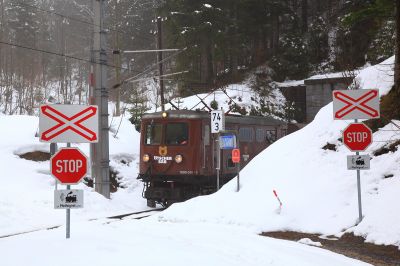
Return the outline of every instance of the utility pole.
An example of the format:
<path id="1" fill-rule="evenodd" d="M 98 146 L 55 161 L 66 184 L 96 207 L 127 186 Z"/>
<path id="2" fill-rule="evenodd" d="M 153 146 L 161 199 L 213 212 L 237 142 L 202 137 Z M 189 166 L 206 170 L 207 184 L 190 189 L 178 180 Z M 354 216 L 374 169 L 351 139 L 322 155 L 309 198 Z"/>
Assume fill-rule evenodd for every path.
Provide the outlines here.
<path id="1" fill-rule="evenodd" d="M 119 84 L 121 83 L 121 60 L 120 43 L 119 32 L 116 30 L 114 33 L 115 38 L 114 41 L 115 46 L 118 52 L 116 53 L 113 52 L 114 56 L 115 69 L 116 73 L 116 83 Z M 113 92 L 116 106 L 115 107 L 115 111 L 114 116 L 120 116 L 120 90 L 121 86 L 116 87 Z M 115 20 L 117 23 L 119 14 L 119 9 L 118 0 L 115 5 Z"/>
<path id="2" fill-rule="evenodd" d="M 116 84 L 121 84 L 121 58 L 120 47 L 119 35 L 117 31 L 115 34 L 115 44 L 118 50 L 115 50 L 119 52 L 113 52 L 114 56 L 115 69 L 116 77 Z M 119 87 L 114 88 L 113 95 L 114 93 L 115 107 L 115 111 L 114 116 L 119 116 L 121 115 L 120 110 L 120 90 L 121 86 L 117 86 Z"/>
<path id="3" fill-rule="evenodd" d="M 157 47 L 159 51 L 158 52 L 158 60 L 159 74 L 160 80 L 159 78 L 160 89 L 161 109 L 163 111 L 165 111 L 164 106 L 164 83 L 162 78 L 161 78 L 163 75 L 163 64 L 162 59 L 163 61 L 162 46 L 162 23 L 161 25 L 162 20 L 161 17 L 157 17 Z"/>
<path id="4" fill-rule="evenodd" d="M 98 106 L 99 116 L 99 143 L 91 144 L 92 166 L 92 176 L 94 179 L 94 183 L 95 191 L 110 199 L 110 186 L 109 163 L 109 139 L 108 116 L 108 100 L 107 77 L 107 56 L 105 46 L 106 48 L 106 32 L 104 29 L 105 0 L 93 0 L 94 18 L 94 42 L 93 46 L 94 68 L 94 95 L 93 95 L 94 104 Z"/>

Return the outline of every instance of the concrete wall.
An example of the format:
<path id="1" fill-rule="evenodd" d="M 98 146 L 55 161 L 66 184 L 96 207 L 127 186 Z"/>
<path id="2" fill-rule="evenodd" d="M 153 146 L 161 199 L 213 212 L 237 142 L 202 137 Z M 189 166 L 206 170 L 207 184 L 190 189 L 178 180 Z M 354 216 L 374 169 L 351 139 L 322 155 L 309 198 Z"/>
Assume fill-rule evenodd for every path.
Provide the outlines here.
<path id="1" fill-rule="evenodd" d="M 332 101 L 332 90 L 343 90 L 347 89 L 349 82 L 349 78 L 336 78 L 334 79 L 308 80 L 305 80 L 306 88 L 306 122 L 308 123 L 313 120 L 320 109 Z"/>

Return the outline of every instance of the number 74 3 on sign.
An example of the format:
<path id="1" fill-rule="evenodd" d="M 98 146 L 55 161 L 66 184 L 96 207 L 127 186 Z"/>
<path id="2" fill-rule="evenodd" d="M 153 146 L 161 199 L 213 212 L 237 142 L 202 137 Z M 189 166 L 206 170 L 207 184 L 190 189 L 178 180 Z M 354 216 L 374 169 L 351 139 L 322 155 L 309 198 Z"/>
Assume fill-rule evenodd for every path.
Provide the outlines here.
<path id="1" fill-rule="evenodd" d="M 224 130 L 225 128 L 225 123 L 224 114 L 223 110 L 215 110 L 211 112 L 211 133 L 219 133 L 219 132 Z"/>

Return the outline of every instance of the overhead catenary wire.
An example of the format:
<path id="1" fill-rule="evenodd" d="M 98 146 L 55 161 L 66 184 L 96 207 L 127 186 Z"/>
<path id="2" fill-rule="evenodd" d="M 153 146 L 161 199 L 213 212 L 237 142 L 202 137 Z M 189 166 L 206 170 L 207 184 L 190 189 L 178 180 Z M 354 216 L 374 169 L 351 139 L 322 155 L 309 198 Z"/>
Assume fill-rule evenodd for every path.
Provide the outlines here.
<path id="1" fill-rule="evenodd" d="M 92 26 L 99 27 L 100 29 L 100 25 L 95 24 L 95 23 L 84 20 L 77 18 L 72 17 L 53 11 L 42 8 L 32 5 L 24 3 L 18 2 L 20 3 L 11 3 L 12 5 L 17 6 L 23 6 L 33 8 L 40 11 L 62 17 L 62 18 L 67 19 L 73 21 L 75 21 Z M 115 29 L 107 28 L 104 30 L 114 31 L 126 34 L 124 31 L 122 31 Z"/>
<path id="2" fill-rule="evenodd" d="M 154 63 L 141 72 L 136 75 L 133 76 L 125 79 L 120 82 L 122 83 L 115 84 L 115 85 L 111 87 L 114 88 L 114 89 L 119 87 L 123 84 L 129 82 L 129 81 L 139 77 L 148 73 L 151 71 L 155 70 L 154 67 L 158 67 L 159 64 L 171 59 L 172 58 L 178 55 L 187 49 L 187 47 L 186 47 L 182 49 L 173 54 L 166 57 L 161 61 Z"/>
<path id="3" fill-rule="evenodd" d="M 1 41 L 0 43 L 7 45 L 18 47 L 44 53 L 51 54 L 63 57 L 91 63 L 99 64 L 101 63 L 94 62 L 88 59 L 85 59 L 60 53 L 53 52 L 41 49 L 24 46 L 20 44 L 16 44 L 14 43 Z M 24 3 L 13 3 L 11 4 L 28 7 L 36 9 L 40 11 L 59 16 L 63 18 L 89 25 L 97 27 L 101 27 L 94 23 L 80 19 L 64 15 L 60 13 L 42 8 L 32 5 Z M 164 60 L 155 64 L 154 64 L 148 68 L 141 72 L 137 71 L 133 71 L 126 67 L 123 67 L 106 64 L 106 66 L 125 70 L 129 70 L 132 72 L 137 73 L 137 77 L 138 76 L 145 74 L 152 70 L 152 66 L 156 66 L 160 63 L 166 61 Z M 120 30 L 107 28 L 106 30 L 127 34 L 126 32 Z M 113 88 L 117 88 L 119 86 L 113 86 Z M 168 49 L 172 51 L 176 49 Z"/>
<path id="4" fill-rule="evenodd" d="M 106 66 L 115 68 L 128 69 L 126 68 L 120 67 L 112 65 L 102 63 L 93 61 L 93 60 L 81 58 L 74 56 L 69 55 L 61 53 L 54 52 L 36 48 L 25 46 L 18 44 L 10 42 L 7 42 L 0 40 L 0 44 L 8 45 L 11 46 L 28 50 L 44 53 L 58 56 L 73 59 L 89 63 L 98 64 L 103 64 Z"/>

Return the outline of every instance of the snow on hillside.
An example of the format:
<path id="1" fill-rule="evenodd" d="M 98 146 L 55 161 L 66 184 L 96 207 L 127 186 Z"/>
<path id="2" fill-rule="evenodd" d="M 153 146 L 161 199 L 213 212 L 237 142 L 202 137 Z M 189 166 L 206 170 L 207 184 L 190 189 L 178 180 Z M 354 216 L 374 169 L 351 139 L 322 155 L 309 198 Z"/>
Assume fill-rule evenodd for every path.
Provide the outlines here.
<path id="1" fill-rule="evenodd" d="M 65 211 L 53 209 L 54 180 L 49 174 L 49 161 L 35 162 L 19 158 L 18 154 L 34 151 L 49 151 L 49 145 L 41 143 L 35 137 L 39 118 L 26 116 L 0 116 L 0 124 L 4 130 L 0 132 L 0 158 L 2 166 L 0 193 L 0 245 L 2 265 L 12 266 L 33 265 L 49 266 L 54 265 L 120 265 L 159 265 L 157 264 L 180 266 L 189 265 L 227 265 L 232 266 L 247 265 L 257 266 L 262 265 L 283 266 L 290 265 L 309 266 L 320 265 L 333 266 L 340 265 L 344 266 L 369 265 L 325 250 L 287 241 L 272 239 L 255 235 L 245 227 L 241 228 L 224 224 L 200 223 L 185 224 L 157 219 L 133 220 L 129 217 L 121 220 L 106 219 L 101 217 L 146 209 L 145 200 L 141 199 L 142 185 L 136 181 L 138 148 L 138 134 L 125 117 L 113 118 L 110 124 L 115 133 L 122 118 L 122 122 L 117 137 L 110 133 L 110 155 L 112 168 L 119 171 L 126 188 L 112 194 L 111 200 L 107 200 L 82 184 L 73 187 L 84 189 L 85 205 L 83 209 L 71 210 L 71 239 L 65 240 Z M 9 237 L 3 237 L 9 234 L 26 232 L 32 230 L 38 231 Z M 75 145 L 87 153 L 89 144 Z M 44 229 L 56 225 L 62 226 L 51 230 Z M 121 163 L 122 160 L 129 162 L 129 166 Z M 183 218 L 187 213 L 183 212 L 178 215 Z M 101 218 L 94 220 L 89 218 Z"/>
<path id="2" fill-rule="evenodd" d="M 38 130 L 38 117 L 19 115 L 7 116 L 3 114 L 0 118 L 1 129 L 0 134 L 0 158 L 1 164 L 0 185 L 0 235 L 9 234 L 65 223 L 65 212 L 53 208 L 53 192 L 55 185 L 55 179 L 49 174 L 49 161 L 37 162 L 21 159 L 18 155 L 34 151 L 49 152 L 49 144 L 39 142 L 35 134 Z M 112 199 L 108 200 L 93 191 L 93 189 L 81 184 L 72 187 L 85 190 L 85 208 L 72 211 L 74 219 L 86 219 L 99 217 L 131 211 L 147 209 L 146 202 L 141 198 L 142 184 L 136 180 L 137 172 L 137 159 L 139 150 L 138 145 L 139 134 L 128 120 L 127 116 L 113 118 L 111 126 L 116 129 L 121 122 L 120 128 L 116 137 L 110 132 L 110 164 L 112 169 L 118 172 L 122 183 L 126 188 L 112 194 Z M 73 144 L 89 155 L 89 144 Z"/>
<path id="3" fill-rule="evenodd" d="M 400 201 L 400 151 L 392 152 L 374 157 L 371 161 L 371 170 L 361 172 L 361 182 L 364 220 L 357 225 L 358 213 L 356 172 L 347 170 L 346 163 L 346 156 L 352 154 L 339 140 L 342 131 L 351 121 L 333 121 L 332 104 L 329 104 L 320 110 L 313 122 L 301 130 L 279 140 L 255 158 L 241 173 L 241 191 L 236 193 L 236 180 L 231 181 L 215 194 L 196 198 L 184 203 L 174 205 L 154 219 L 177 222 L 194 222 L 211 221 L 215 223 L 243 225 L 250 228 L 256 232 L 280 230 L 290 230 L 339 235 L 345 232 L 353 232 L 364 237 L 368 241 L 380 244 L 392 244 L 400 246 L 400 213 L 395 208 L 395 203 Z M 369 67 L 361 71 L 358 77 L 363 89 L 379 88 L 382 95 L 387 93 L 394 81 L 391 68 L 394 58 L 390 58 L 379 65 Z M 390 124 L 374 133 L 374 143 L 365 152 L 373 156 L 372 152 L 381 147 L 387 142 L 392 142 L 400 138 L 400 131 Z M 277 210 L 279 205 L 273 194 L 275 188 L 283 204 L 282 211 Z M 325 150 L 321 148 L 328 143 L 335 144 L 338 151 Z M 399 126 L 400 121 L 395 121 Z"/>
<path id="4" fill-rule="evenodd" d="M 331 104 L 321 110 L 313 122 L 303 129 L 279 140 L 258 156 L 241 172 L 241 191 L 236 193 L 236 181 L 234 180 L 212 195 L 195 198 L 183 203 L 175 204 L 163 213 L 138 221 L 127 219 L 112 221 L 102 218 L 89 222 L 90 218 L 101 217 L 146 209 L 146 202 L 141 198 L 142 184 L 136 181 L 138 154 L 139 136 L 125 115 L 111 120 L 110 145 L 111 168 L 118 171 L 122 182 L 127 187 L 112 194 L 111 200 L 107 200 L 82 184 L 73 187 L 84 189 L 85 197 L 85 208 L 72 211 L 72 239 L 64 241 L 65 227 L 5 238 L 0 241 L 4 265 L 130 265 L 133 261 L 140 265 L 153 265 L 162 263 L 166 265 L 282 265 L 368 265 L 339 255 L 313 247 L 254 235 L 262 231 L 277 230 L 292 230 L 339 235 L 344 232 L 352 232 L 376 243 L 400 245 L 400 213 L 393 209 L 396 202 L 400 202 L 400 151 L 373 157 L 370 171 L 362 171 L 362 189 L 364 220 L 358 225 L 356 178 L 355 172 L 346 170 L 346 155 L 350 153 L 339 140 L 342 129 L 349 123 L 344 121 L 333 121 Z M 0 236 L 65 224 L 65 211 L 53 209 L 53 193 L 55 182 L 49 173 L 49 161 L 37 162 L 22 159 L 17 155 L 32 151 L 49 151 L 49 145 L 39 142 L 35 135 L 38 125 L 38 117 L 0 115 L 0 158 L 2 169 L 0 176 Z M 364 88 L 379 87 L 385 94 L 391 86 L 390 75 L 381 71 L 393 61 L 389 61 L 384 64 L 363 70 L 360 74 Z M 374 134 L 375 143 L 367 150 L 368 155 L 383 146 L 400 138 L 399 132 L 390 124 Z M 231 85 L 228 89 L 243 96 L 243 103 L 248 103 L 250 97 L 239 94 L 249 89 L 244 85 Z M 281 211 L 272 191 L 276 189 L 283 203 Z M 335 144 L 338 151 L 321 149 L 327 142 Z M 88 154 L 89 144 L 76 145 Z M 188 106 L 198 100 L 190 98 L 184 100 Z M 69 260 L 59 259 L 67 250 Z M 139 255 L 132 260 L 132 249 Z M 199 260 L 198 253 L 208 254 Z M 113 136 L 120 124 L 118 135 Z M 19 255 L 24 249 L 24 256 Z"/>
<path id="5" fill-rule="evenodd" d="M 209 107 L 213 101 L 218 102 L 218 109 L 222 108 L 226 113 L 235 103 L 242 108 L 248 113 L 250 112 L 251 108 L 257 105 L 254 101 L 259 102 L 259 96 L 253 91 L 251 89 L 247 83 L 243 84 L 234 84 L 228 85 L 225 89 L 226 94 L 222 90 L 217 90 L 211 93 L 204 93 L 184 98 L 180 98 L 171 100 L 174 105 L 180 109 L 187 109 L 192 110 L 201 109 L 207 110 L 203 103 L 201 103 L 200 99 L 204 101 Z M 283 113 L 283 109 L 286 101 L 279 89 L 273 89 L 268 97 L 267 101 L 274 107 L 277 112 Z M 166 104 L 165 109 L 174 109 L 171 104 Z M 236 113 L 235 110 L 229 113 Z"/>

